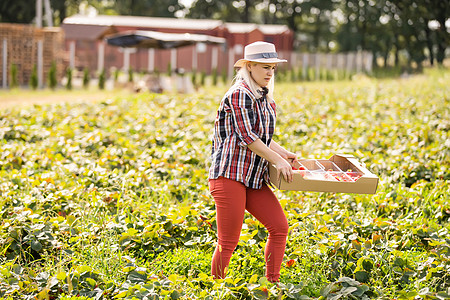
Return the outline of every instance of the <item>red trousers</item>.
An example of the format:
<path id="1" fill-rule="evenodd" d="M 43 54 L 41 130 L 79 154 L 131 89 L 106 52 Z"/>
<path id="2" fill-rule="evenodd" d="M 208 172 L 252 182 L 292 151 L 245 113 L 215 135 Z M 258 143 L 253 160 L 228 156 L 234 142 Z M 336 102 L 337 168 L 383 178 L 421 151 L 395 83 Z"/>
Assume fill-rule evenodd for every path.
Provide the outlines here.
<path id="1" fill-rule="evenodd" d="M 211 272 L 214 278 L 225 278 L 229 262 L 233 252 L 239 241 L 241 231 L 244 218 L 245 209 L 266 227 L 269 233 L 264 255 L 266 263 L 266 277 L 269 281 L 274 282 L 278 281 L 280 276 L 280 270 L 284 254 L 288 229 L 288 222 L 279 201 L 268 186 L 265 183 L 261 189 L 256 189 L 248 188 L 242 183 L 222 177 L 209 180 L 210 191 L 214 199 L 216 207 L 216 212 L 218 243 L 212 259 Z"/>

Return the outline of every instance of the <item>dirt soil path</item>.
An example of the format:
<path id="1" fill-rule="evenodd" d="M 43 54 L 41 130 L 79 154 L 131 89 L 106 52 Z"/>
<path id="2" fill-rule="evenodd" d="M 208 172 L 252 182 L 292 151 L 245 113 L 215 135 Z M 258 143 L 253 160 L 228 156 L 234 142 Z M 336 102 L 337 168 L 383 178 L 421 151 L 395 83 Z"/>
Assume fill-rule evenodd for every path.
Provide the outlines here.
<path id="1" fill-rule="evenodd" d="M 19 106 L 21 107 L 33 105 L 41 105 L 57 103 L 70 102 L 72 103 L 77 102 L 97 102 L 122 96 L 128 96 L 132 94 L 129 90 L 111 90 L 107 91 L 95 90 L 91 91 L 87 90 L 75 90 L 71 91 L 63 90 L 58 90 L 54 91 L 48 90 L 41 90 L 37 91 L 27 90 L 11 90 L 5 91 L 0 90 L 0 110 L 14 108 Z"/>

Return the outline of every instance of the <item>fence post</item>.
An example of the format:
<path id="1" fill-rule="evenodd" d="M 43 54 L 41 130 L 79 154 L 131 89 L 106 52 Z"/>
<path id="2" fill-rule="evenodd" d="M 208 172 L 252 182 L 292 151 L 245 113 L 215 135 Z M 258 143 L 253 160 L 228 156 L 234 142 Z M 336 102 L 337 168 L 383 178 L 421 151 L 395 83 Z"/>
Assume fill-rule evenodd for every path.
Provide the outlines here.
<path id="1" fill-rule="evenodd" d="M 332 69 L 333 54 L 329 53 L 327 53 L 326 56 L 326 67 L 328 71 Z"/>
<path id="2" fill-rule="evenodd" d="M 124 54 L 123 61 L 123 72 L 127 73 L 129 71 L 130 67 L 130 54 L 129 48 L 123 48 L 123 56 Z"/>
<path id="3" fill-rule="evenodd" d="M 337 60 L 337 69 L 339 70 L 343 70 L 344 68 L 344 57 L 342 53 L 338 53 Z"/>
<path id="4" fill-rule="evenodd" d="M 233 75 L 234 61 L 234 48 L 230 47 L 229 46 L 228 59 L 228 79 L 231 80 Z"/>
<path id="5" fill-rule="evenodd" d="M 290 65 L 291 65 L 295 66 L 297 63 L 297 54 L 294 50 L 293 52 L 292 50 L 290 60 Z"/>
<path id="6" fill-rule="evenodd" d="M 170 50 L 170 57 L 171 67 L 171 71 L 175 70 L 177 67 L 177 50 L 178 49 L 174 48 Z"/>
<path id="7" fill-rule="evenodd" d="M 192 49 L 192 69 L 193 73 L 195 71 L 196 73 L 198 66 L 198 61 L 197 48 L 197 44 L 195 44 Z"/>
<path id="8" fill-rule="evenodd" d="M 76 44 L 76 42 L 74 41 L 70 41 L 69 45 L 70 53 L 69 64 L 71 69 L 74 70 L 75 66 L 75 54 L 76 48 L 75 50 Z"/>
<path id="9" fill-rule="evenodd" d="M 316 53 L 315 56 L 315 68 L 316 70 L 315 79 L 318 80 L 320 79 L 320 73 L 321 55 L 320 53 Z"/>
<path id="10" fill-rule="evenodd" d="M 213 45 L 212 48 L 212 60 L 211 62 L 212 72 L 215 68 L 217 72 L 218 60 L 218 46 Z"/>
<path id="11" fill-rule="evenodd" d="M 155 49 L 153 48 L 149 48 L 148 51 L 148 72 L 152 73 L 154 71 L 155 63 L 154 65 Z"/>
<path id="12" fill-rule="evenodd" d="M 352 71 L 353 65 L 353 53 L 349 52 L 348 52 L 346 56 L 346 69 L 348 73 Z"/>
<path id="13" fill-rule="evenodd" d="M 372 73 L 373 54 L 372 52 L 366 52 L 367 54 L 365 64 L 365 71 L 370 74 Z"/>
<path id="14" fill-rule="evenodd" d="M 37 58 L 37 62 L 38 88 L 42 88 L 43 86 L 43 40 L 38 40 L 37 43 L 37 53 L 38 57 Z"/>
<path id="15" fill-rule="evenodd" d="M 5 90 L 7 87 L 7 75 L 8 77 L 7 70 L 7 60 L 8 62 L 7 53 L 8 55 L 7 46 L 7 40 L 5 37 L 3 40 L 3 49 L 2 60 L 3 64 L 2 69 L 3 78 L 2 82 L 2 86 Z"/>
<path id="16" fill-rule="evenodd" d="M 361 72 L 362 68 L 362 52 L 361 50 L 357 50 L 356 55 L 356 72 L 359 73 Z"/>
<path id="17" fill-rule="evenodd" d="M 308 53 L 304 53 L 303 55 L 302 64 L 303 69 L 302 72 L 303 79 L 304 79 L 308 78 L 307 74 L 308 70 L 308 63 L 309 65 L 308 57 L 309 59 Z"/>
<path id="18" fill-rule="evenodd" d="M 97 70 L 100 74 L 104 68 L 104 63 L 105 49 L 105 45 L 103 41 L 100 41 L 98 44 L 98 61 Z"/>

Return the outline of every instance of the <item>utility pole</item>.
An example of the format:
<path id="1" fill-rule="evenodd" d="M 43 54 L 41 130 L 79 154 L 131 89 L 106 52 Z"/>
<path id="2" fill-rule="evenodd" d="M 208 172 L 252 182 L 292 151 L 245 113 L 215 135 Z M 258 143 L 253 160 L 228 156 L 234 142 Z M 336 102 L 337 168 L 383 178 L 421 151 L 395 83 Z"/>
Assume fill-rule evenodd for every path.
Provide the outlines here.
<path id="1" fill-rule="evenodd" d="M 36 27 L 38 28 L 42 28 L 42 0 L 36 0 Z"/>
<path id="2" fill-rule="evenodd" d="M 37 68 L 38 84 L 38 88 L 42 88 L 43 86 L 43 40 L 38 40 L 37 43 Z M 36 27 L 38 28 L 42 28 L 42 0 L 36 0 Z"/>
<path id="3" fill-rule="evenodd" d="M 50 2 L 50 0 L 44 0 L 45 8 L 45 13 L 47 25 L 49 27 L 53 27 L 53 20 L 51 7 Z"/>

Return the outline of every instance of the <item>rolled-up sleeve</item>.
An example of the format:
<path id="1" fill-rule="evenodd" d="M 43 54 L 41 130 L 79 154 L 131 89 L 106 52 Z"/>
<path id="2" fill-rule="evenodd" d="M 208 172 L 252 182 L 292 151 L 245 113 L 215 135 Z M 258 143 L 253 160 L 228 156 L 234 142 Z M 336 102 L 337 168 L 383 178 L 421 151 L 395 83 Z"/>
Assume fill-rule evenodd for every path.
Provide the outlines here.
<path id="1" fill-rule="evenodd" d="M 253 130 L 255 122 L 254 110 L 253 109 L 252 98 L 249 94 L 242 90 L 237 89 L 230 96 L 230 105 L 232 114 L 234 129 L 236 133 L 241 141 L 240 145 L 245 146 L 253 142 L 259 138 L 259 137 Z"/>

